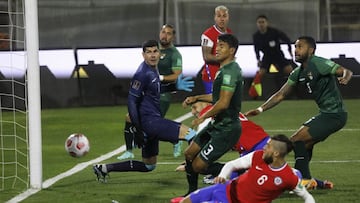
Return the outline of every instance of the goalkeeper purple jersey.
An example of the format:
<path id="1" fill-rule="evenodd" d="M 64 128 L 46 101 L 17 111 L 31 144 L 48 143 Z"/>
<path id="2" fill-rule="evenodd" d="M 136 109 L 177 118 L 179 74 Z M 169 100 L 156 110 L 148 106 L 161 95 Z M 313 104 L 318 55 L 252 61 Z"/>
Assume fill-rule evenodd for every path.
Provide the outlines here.
<path id="1" fill-rule="evenodd" d="M 161 85 L 160 83 L 158 70 L 148 65 L 144 62 L 142 62 L 135 73 L 131 81 L 130 86 L 128 98 L 128 110 L 133 123 L 140 125 L 142 119 L 150 116 L 153 117 L 161 117 L 160 110 L 160 91 Z"/>

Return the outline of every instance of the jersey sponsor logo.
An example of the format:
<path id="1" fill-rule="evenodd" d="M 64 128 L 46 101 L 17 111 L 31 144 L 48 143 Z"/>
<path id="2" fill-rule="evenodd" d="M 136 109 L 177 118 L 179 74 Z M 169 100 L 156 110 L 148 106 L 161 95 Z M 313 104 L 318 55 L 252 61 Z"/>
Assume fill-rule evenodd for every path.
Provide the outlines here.
<path id="1" fill-rule="evenodd" d="M 139 89 L 141 85 L 141 82 L 137 80 L 134 80 L 131 87 L 136 90 L 140 90 Z"/>
<path id="2" fill-rule="evenodd" d="M 275 185 L 279 185 L 282 184 L 283 181 L 282 180 L 280 177 L 275 177 L 274 179 L 274 183 Z"/>
<path id="3" fill-rule="evenodd" d="M 313 78 L 312 72 L 309 72 L 307 75 L 310 80 L 314 79 Z"/>
<path id="4" fill-rule="evenodd" d="M 300 82 L 305 81 L 305 78 L 299 78 L 299 80 Z"/>
<path id="5" fill-rule="evenodd" d="M 228 85 L 230 85 L 231 79 L 231 75 L 227 74 L 225 74 L 223 78 L 223 84 Z"/>
<path id="6" fill-rule="evenodd" d="M 256 165 L 255 169 L 256 167 L 256 169 L 261 171 L 264 170 L 260 167 Z"/>

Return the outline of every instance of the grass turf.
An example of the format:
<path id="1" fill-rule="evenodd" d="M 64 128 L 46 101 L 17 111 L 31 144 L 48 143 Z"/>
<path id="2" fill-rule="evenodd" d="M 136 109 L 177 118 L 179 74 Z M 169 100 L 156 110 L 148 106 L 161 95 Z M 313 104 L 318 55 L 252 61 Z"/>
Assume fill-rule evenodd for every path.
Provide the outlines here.
<path id="1" fill-rule="evenodd" d="M 48 179 L 68 170 L 78 163 L 89 161 L 117 148 L 124 143 L 123 134 L 124 117 L 127 111 L 125 106 L 116 106 L 112 107 L 100 107 L 65 109 L 42 110 L 43 180 Z M 111 173 L 107 184 L 98 183 L 90 166 L 80 172 L 59 181 L 50 187 L 42 190 L 26 199 L 22 202 L 110 202 L 114 200 L 125 203 L 132 202 L 168 202 L 171 198 L 185 193 L 187 186 L 185 173 L 173 171 L 178 163 L 182 162 L 182 157 L 176 158 L 172 157 L 172 145 L 163 141 L 160 145 L 159 163 L 155 171 L 148 173 L 129 172 L 123 173 Z M 357 202 L 360 198 L 360 157 L 357 150 L 360 143 L 359 135 L 360 127 L 357 119 L 360 115 L 358 100 L 345 100 L 349 115 L 348 121 L 344 129 L 332 135 L 326 141 L 316 145 L 311 166 L 312 175 L 320 179 L 328 179 L 334 182 L 335 186 L 333 190 L 317 190 L 311 191 L 317 202 Z M 264 127 L 269 134 L 283 133 L 289 136 L 305 121 L 317 112 L 316 106 L 312 101 L 304 100 L 291 100 L 282 102 L 279 106 L 251 119 Z M 82 132 L 89 138 L 91 145 L 90 153 L 81 158 L 72 158 L 64 151 L 64 143 L 67 136 L 75 132 Z M 0 202 L 6 201 L 19 193 L 22 189 L 9 189 L 10 185 L 5 185 L 5 190 L 1 191 Z M 179 104 L 172 104 L 167 118 L 174 119 L 190 110 L 184 110 Z M 273 202 L 304 202 L 299 197 L 285 193 Z M 261 103 L 257 101 L 245 101 L 243 105 L 243 111 L 256 107 Z M 220 161 L 226 161 L 238 157 L 237 153 L 229 152 Z M 108 163 L 118 161 L 115 156 L 103 162 Z M 293 153 L 286 159 L 293 165 Z M 141 158 L 140 151 L 135 150 L 136 159 Z M 199 178 L 199 187 L 205 187 L 202 183 Z M 184 122 L 190 124 L 191 118 Z"/>

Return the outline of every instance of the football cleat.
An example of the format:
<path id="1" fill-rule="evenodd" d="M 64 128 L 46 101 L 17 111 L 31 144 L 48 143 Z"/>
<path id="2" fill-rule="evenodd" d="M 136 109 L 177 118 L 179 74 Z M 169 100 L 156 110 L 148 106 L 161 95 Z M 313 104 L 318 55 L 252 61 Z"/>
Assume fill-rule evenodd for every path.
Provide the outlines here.
<path id="1" fill-rule="evenodd" d="M 333 189 L 334 185 L 331 181 L 325 180 L 324 179 L 323 185 L 324 183 L 323 189 Z"/>
<path id="2" fill-rule="evenodd" d="M 173 203 L 179 203 L 185 198 L 181 196 L 182 197 L 176 197 L 171 199 L 170 202 Z"/>
<path id="3" fill-rule="evenodd" d="M 135 158 L 134 157 L 134 154 L 132 152 L 128 151 L 125 152 L 120 156 L 117 157 L 118 160 L 131 159 Z"/>
<path id="4" fill-rule="evenodd" d="M 175 158 L 180 156 L 182 151 L 182 143 L 183 143 L 182 141 L 178 141 L 178 143 L 176 144 L 174 144 L 173 155 Z"/>
<path id="5" fill-rule="evenodd" d="M 97 176 L 97 180 L 100 182 L 104 182 L 103 183 L 107 182 L 106 177 L 107 176 L 109 176 L 108 173 L 104 172 L 103 171 L 102 169 L 105 164 L 97 164 L 93 166 L 93 170 L 96 176 Z"/>
<path id="6" fill-rule="evenodd" d="M 214 183 L 214 181 L 215 177 L 211 175 L 207 175 L 203 177 L 203 183 L 206 184 L 213 185 Z"/>
<path id="7" fill-rule="evenodd" d="M 315 179 L 302 179 L 301 181 L 301 185 L 303 186 L 308 190 L 312 190 L 316 189 L 317 185 L 317 183 Z"/>

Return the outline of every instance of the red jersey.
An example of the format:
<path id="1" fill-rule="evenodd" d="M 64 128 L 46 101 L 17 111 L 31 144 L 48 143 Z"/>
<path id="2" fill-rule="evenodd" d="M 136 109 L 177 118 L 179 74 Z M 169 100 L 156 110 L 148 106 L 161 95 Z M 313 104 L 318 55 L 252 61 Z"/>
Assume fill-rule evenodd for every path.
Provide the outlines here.
<path id="1" fill-rule="evenodd" d="M 214 56 L 216 52 L 217 39 L 220 34 L 224 34 L 224 32 L 223 32 L 218 29 L 217 29 L 215 25 L 211 26 L 211 27 L 204 31 L 201 37 L 201 46 L 205 46 L 213 48 L 211 52 Z M 219 68 L 219 64 L 207 64 L 205 63 L 202 69 L 202 80 L 205 81 L 209 82 L 210 81 L 214 81 L 217 72 Z M 226 33 L 232 33 L 232 31 L 228 28 L 227 27 Z"/>
<path id="2" fill-rule="evenodd" d="M 249 120 L 241 113 L 239 113 L 239 117 L 241 122 L 242 130 L 242 132 L 239 141 L 234 145 L 233 149 L 241 153 L 245 151 L 250 151 L 252 150 L 254 146 L 267 137 L 268 137 L 268 135 L 261 126 L 260 126 Z"/>
<path id="3" fill-rule="evenodd" d="M 238 141 L 233 148 L 233 150 L 237 151 L 240 153 L 247 151 L 252 151 L 252 150 L 256 144 L 257 144 L 268 136 L 268 135 L 261 126 L 260 126 L 249 120 L 241 113 L 239 113 L 239 117 L 241 124 L 242 128 L 242 132 L 240 137 Z M 213 106 L 211 105 L 207 105 L 199 114 L 199 116 L 203 115 L 206 112 Z"/>
<path id="4" fill-rule="evenodd" d="M 251 166 L 248 171 L 240 176 L 236 179 L 232 180 L 230 184 L 226 188 L 227 195 L 229 202 L 234 203 L 269 203 L 276 198 L 286 190 L 293 190 L 297 186 L 299 179 L 294 173 L 291 167 L 287 163 L 280 168 L 275 169 L 266 164 L 262 158 L 264 152 L 261 150 L 259 151 L 255 151 L 253 154 Z"/>

